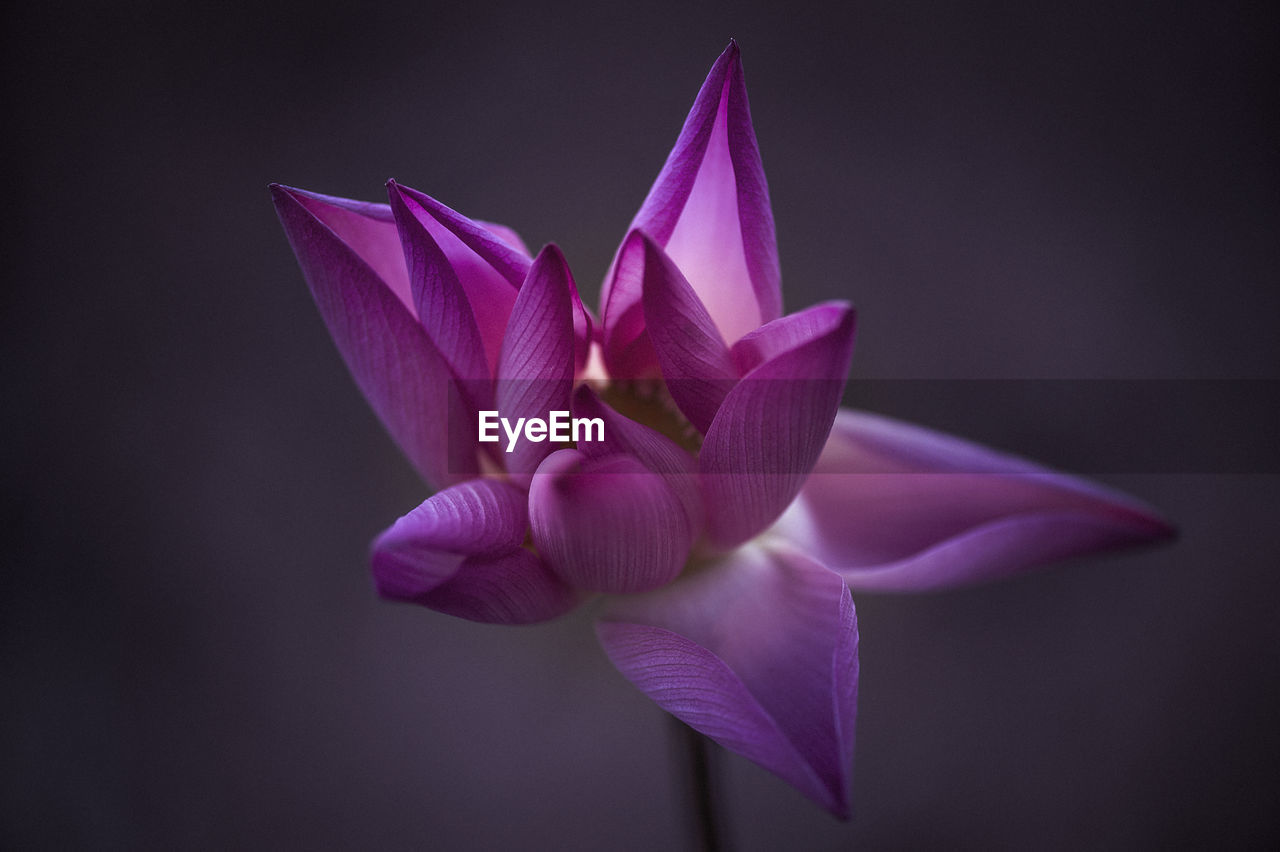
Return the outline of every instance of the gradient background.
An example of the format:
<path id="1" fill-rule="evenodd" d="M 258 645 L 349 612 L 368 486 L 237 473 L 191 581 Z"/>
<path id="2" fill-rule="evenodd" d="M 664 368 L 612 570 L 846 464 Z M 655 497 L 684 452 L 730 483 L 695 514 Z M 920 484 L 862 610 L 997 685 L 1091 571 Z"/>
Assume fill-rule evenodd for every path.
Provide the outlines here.
<path id="1" fill-rule="evenodd" d="M 474 625 L 374 598 L 365 561 L 369 539 L 426 495 L 349 380 L 317 314 L 268 201 L 268 181 L 375 200 L 390 176 L 472 215 L 512 224 L 533 247 L 557 240 L 592 297 L 614 248 L 666 156 L 705 73 L 730 36 L 739 39 L 778 224 L 787 307 L 851 297 L 862 312 L 853 378 L 1280 379 L 1275 20 L 1262 4 L 980 4 L 961 9 L 909 3 L 793 9 L 780 4 L 533 8 L 529 4 L 125 3 L 20 5 L 4 22 L 6 194 L 0 329 L 4 537 L 0 846 L 677 849 L 686 832 L 662 713 L 614 672 L 596 646 L 587 613 L 524 630 Z M 729 754 L 719 758 L 730 838 L 740 848 L 1263 846 L 1276 839 L 1280 749 L 1280 477 L 1179 473 L 1177 443 L 1168 441 L 1165 472 L 1099 477 L 1157 504 L 1184 532 L 1171 548 L 1082 561 L 1000 584 L 934 596 L 857 598 L 863 648 L 853 823 L 839 824 L 770 775 Z M 1090 441 L 1088 411 L 1066 430 L 1055 416 L 991 406 L 970 419 L 970 436 L 1056 461 Z M 1210 436 L 1236 414 L 1188 405 L 1168 417 Z M 917 419 L 944 427 L 957 401 L 941 400 Z M 1167 420 L 1127 423 L 1161 442 Z"/>

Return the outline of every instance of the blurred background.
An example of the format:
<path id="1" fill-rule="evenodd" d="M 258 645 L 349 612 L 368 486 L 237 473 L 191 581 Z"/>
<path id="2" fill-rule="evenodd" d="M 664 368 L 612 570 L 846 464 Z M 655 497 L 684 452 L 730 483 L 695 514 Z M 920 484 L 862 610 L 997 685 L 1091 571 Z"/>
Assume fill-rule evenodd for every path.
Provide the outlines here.
<path id="1" fill-rule="evenodd" d="M 0 645 L 0 847 L 676 849 L 689 838 L 664 715 L 607 664 L 584 612 L 531 629 L 480 626 L 375 599 L 366 567 L 371 537 L 427 495 L 356 390 L 323 327 L 269 203 L 268 181 L 377 201 L 391 177 L 467 213 L 514 226 L 532 247 L 556 240 L 592 301 L 616 244 L 661 166 L 707 69 L 732 36 L 739 41 L 777 220 L 787 308 L 847 297 L 861 309 L 850 396 L 907 379 L 1280 379 L 1276 19 L 1265 3 L 704 4 L 352 3 L 118 3 L 20 4 L 4 14 L 4 289 L 0 297 L 0 432 L 5 530 Z M 728 838 L 736 848 L 1265 847 L 1276 841 L 1280 787 L 1280 479 L 1274 456 L 1275 384 L 1254 381 L 1249 411 L 1187 403 L 1137 419 L 1019 404 L 1017 395 L 912 394 L 911 418 L 1032 456 L 1085 470 L 1156 505 L 1181 527 L 1181 540 L 1158 550 L 1078 561 L 997 585 L 916 597 L 858 596 L 862 673 L 852 823 L 838 823 L 774 777 L 731 755 L 717 756 Z M 1157 447 L 1154 464 L 1092 463 L 1087 449 L 1104 428 Z M 1181 455 L 1218 442 L 1272 463 L 1179 466 Z M 1214 437 L 1243 425 L 1257 446 Z"/>

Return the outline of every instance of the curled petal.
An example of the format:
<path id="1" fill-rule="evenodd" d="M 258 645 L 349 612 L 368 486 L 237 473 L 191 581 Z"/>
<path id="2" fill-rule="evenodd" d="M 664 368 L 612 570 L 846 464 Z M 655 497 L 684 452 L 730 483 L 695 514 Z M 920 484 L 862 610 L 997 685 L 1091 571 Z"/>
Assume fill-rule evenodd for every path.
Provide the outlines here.
<path id="1" fill-rule="evenodd" d="M 842 304 L 830 322 L 817 324 L 818 335 L 783 351 L 753 369 L 727 395 L 707 433 L 699 458 L 705 506 L 708 510 L 707 532 L 710 543 L 726 549 L 744 542 L 775 521 L 797 495 L 822 451 L 839 405 L 851 355 L 856 318 L 851 307 Z"/>
<path id="2" fill-rule="evenodd" d="M 434 337 L 441 332 L 456 338 L 469 349 L 457 352 L 467 373 L 477 369 L 467 329 L 453 327 L 460 322 L 462 302 L 452 291 L 460 288 L 471 313 L 484 357 L 485 371 L 480 374 L 458 374 L 461 381 L 492 378 L 504 332 L 518 290 L 532 263 L 528 257 L 477 223 L 469 220 L 427 195 L 390 181 L 387 188 L 395 206 L 404 205 L 397 213 L 408 254 L 421 256 L 423 273 L 412 280 L 420 317 Z M 444 312 L 443 318 L 433 317 L 426 307 Z"/>
<path id="3" fill-rule="evenodd" d="M 274 184 L 272 190 L 276 209 L 322 317 L 357 384 L 395 440 L 421 474 L 433 486 L 442 487 L 475 474 L 474 436 L 450 435 L 440 428 L 437 420 L 454 421 L 446 415 L 459 401 L 449 368 L 403 300 L 364 257 L 325 221 L 341 223 L 347 235 L 356 232 L 353 208 L 336 207 L 326 199 Z M 394 225 L 386 221 L 362 231 L 365 249 L 382 238 Z"/>
<path id="4" fill-rule="evenodd" d="M 378 593 L 390 599 L 417 603 L 448 614 L 477 621 L 514 624 L 547 620 L 568 611 L 576 602 L 576 594 L 532 553 L 522 547 L 528 527 L 525 495 L 517 489 L 497 481 L 475 479 L 437 493 L 385 531 L 373 544 L 372 567 Z"/>
<path id="5" fill-rule="evenodd" d="M 547 457 L 534 476 L 529 491 L 529 509 L 533 538 L 541 555 L 558 575 L 572 586 L 601 592 L 628 593 L 652 589 L 668 583 L 678 575 L 688 556 L 692 542 L 689 523 L 683 506 L 661 476 L 650 471 L 634 458 L 623 454 L 590 460 L 578 450 L 560 450 Z"/>
<path id="6" fill-rule="evenodd" d="M 611 661 L 623 674 L 664 709 L 724 746 L 767 768 L 842 819 L 849 816 L 849 777 L 853 750 L 858 671 L 856 618 L 850 594 L 838 575 L 795 551 L 769 551 L 750 545 L 659 590 L 640 596 L 611 599 L 596 632 Z"/>
<path id="7" fill-rule="evenodd" d="M 553 245 L 545 248 L 536 258 L 516 301 L 504 340 L 499 362 L 497 395 L 498 411 L 513 422 L 518 418 L 547 417 L 552 410 L 569 411 L 574 369 L 573 301 L 571 295 L 576 289 L 567 264 L 559 249 Z M 512 451 L 503 455 L 508 473 L 532 474 L 541 462 L 555 447 L 550 441 L 534 442 L 525 440 L 517 443 Z"/>
<path id="8" fill-rule="evenodd" d="M 774 225 L 763 168 L 751 121 L 738 46 L 732 42 L 713 66 L 700 91 L 673 150 L 631 226 L 646 231 L 667 251 L 699 296 L 725 339 L 730 342 L 781 314 L 780 278 Z"/>
<path id="9" fill-rule="evenodd" d="M 1120 494 L 944 434 L 870 414 L 842 409 L 812 477 L 774 530 L 840 572 L 854 589 L 903 592 L 937 589 L 994 579 L 1060 559 L 1168 539 L 1175 531 L 1149 507 Z"/>
<path id="10" fill-rule="evenodd" d="M 738 376 L 728 350 L 706 309 L 681 273 L 661 249 L 640 230 L 632 235 L 644 244 L 643 306 L 646 327 L 661 367 L 664 380 L 675 402 L 691 423 L 703 434 L 708 429 L 721 403 Z"/>
<path id="11" fill-rule="evenodd" d="M 644 425 L 626 417 L 601 401 L 588 385 L 583 384 L 575 393 L 573 405 L 575 417 L 602 419 L 604 441 L 581 442 L 578 449 L 590 460 L 620 454 L 633 456 L 647 469 L 661 475 L 684 507 L 690 523 L 691 537 L 696 539 L 702 527 L 703 512 L 697 477 L 697 464 L 691 455 L 670 439 Z"/>

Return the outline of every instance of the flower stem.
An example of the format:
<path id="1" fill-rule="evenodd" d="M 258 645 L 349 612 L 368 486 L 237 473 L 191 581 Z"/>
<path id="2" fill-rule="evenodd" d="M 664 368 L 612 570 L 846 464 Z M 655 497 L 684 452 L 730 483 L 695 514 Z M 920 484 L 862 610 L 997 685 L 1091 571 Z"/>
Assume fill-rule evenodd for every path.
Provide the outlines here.
<path id="1" fill-rule="evenodd" d="M 697 839 L 697 847 L 705 852 L 721 852 L 725 849 L 717 816 L 716 797 L 713 787 L 713 771 L 710 741 L 704 735 L 671 716 L 674 738 L 682 745 L 685 794 L 691 805 L 688 815 L 688 819 Z"/>

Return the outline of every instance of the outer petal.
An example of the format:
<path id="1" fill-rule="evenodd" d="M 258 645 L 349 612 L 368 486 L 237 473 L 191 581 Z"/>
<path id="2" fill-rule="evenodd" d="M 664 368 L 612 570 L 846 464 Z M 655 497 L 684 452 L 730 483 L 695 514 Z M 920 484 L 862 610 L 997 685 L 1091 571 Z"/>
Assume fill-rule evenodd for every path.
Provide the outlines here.
<path id="1" fill-rule="evenodd" d="M 497 395 L 498 411 L 513 422 L 518 418 L 540 417 L 546 419 L 551 410 L 569 411 L 574 372 L 574 341 L 572 292 L 576 289 L 566 261 L 558 248 L 551 244 L 538 255 L 516 301 L 504 340 L 499 362 Z M 507 471 L 519 474 L 532 474 L 555 446 L 548 441 L 541 442 L 521 441 L 504 458 Z"/>
<path id="2" fill-rule="evenodd" d="M 722 745 L 762 765 L 841 818 L 849 818 L 849 774 L 853 750 L 858 670 L 856 621 L 852 599 L 839 576 L 795 551 L 770 552 L 751 545 L 660 590 L 642 596 L 612 599 L 596 631 L 613 664 L 661 707 Z"/>
<path id="3" fill-rule="evenodd" d="M 406 265 L 393 215 L 388 205 L 362 202 L 273 184 L 273 194 L 277 189 L 287 193 L 330 230 L 372 269 L 382 282 L 392 290 L 413 315 L 417 316 Z"/>
<path id="4" fill-rule="evenodd" d="M 744 542 L 776 520 L 800 490 L 822 451 L 839 405 L 851 355 L 855 325 L 854 309 L 843 305 L 827 323 L 816 325 L 819 334 L 757 366 L 727 395 L 708 432 L 699 456 L 709 541 L 725 549 Z"/>
<path id="5" fill-rule="evenodd" d="M 453 268 L 473 305 L 488 357 L 492 357 L 500 347 L 503 311 L 511 308 L 510 295 L 496 285 L 493 272 L 518 289 L 528 273 L 531 255 L 523 240 L 514 230 L 504 225 L 466 218 L 427 195 L 393 182 L 388 185 L 392 192 L 410 200 L 412 209 Z M 586 364 L 593 335 L 593 317 L 573 288 L 576 370 L 581 371 Z M 498 298 L 495 303 L 487 298 L 496 292 Z"/>
<path id="6" fill-rule="evenodd" d="M 532 480 L 529 496 L 529 510 L 534 542 L 552 569 L 573 586 L 602 592 L 627 593 L 657 588 L 676 578 L 687 559 L 692 542 L 688 519 L 680 502 L 660 476 L 650 471 L 633 457 L 620 455 L 590 460 L 577 450 L 560 450 L 547 457 Z"/>
<path id="7" fill-rule="evenodd" d="M 762 163 L 752 126 L 738 48 L 732 41 L 712 68 L 699 93 L 672 152 L 631 226 L 648 232 L 667 251 L 698 294 L 726 340 L 731 341 L 781 314 L 780 278 L 774 225 Z"/>
<path id="8" fill-rule="evenodd" d="M 1175 533 L 1153 510 L 1121 494 L 943 434 L 871 414 L 844 410 L 840 413 L 815 471 L 796 501 L 774 529 L 841 573 L 853 588 L 880 591 L 920 591 L 967 584 L 1002 577 L 1038 565 L 1091 552 L 1137 545 L 1169 538 Z"/>
<path id="9" fill-rule="evenodd" d="M 493 480 L 473 480 L 437 493 L 385 531 L 373 544 L 372 568 L 379 593 L 390 599 L 414 602 L 451 615 L 478 621 L 505 623 L 525 623 L 544 620 L 564 613 L 576 603 L 576 595 L 531 552 L 522 548 L 528 527 L 524 493 L 510 486 Z"/>
<path id="10" fill-rule="evenodd" d="M 437 488 L 472 476 L 477 468 L 473 439 L 469 443 L 462 434 L 450 436 L 440 422 L 451 423 L 453 419 L 446 416 L 458 395 L 447 366 L 406 305 L 363 257 L 314 211 L 320 209 L 329 220 L 341 222 L 348 233 L 356 231 L 356 214 L 345 208 L 334 209 L 327 200 L 274 184 L 272 190 L 277 212 L 323 318 L 354 379 L 386 427 L 424 478 Z M 363 232 L 372 243 L 382 238 L 368 236 L 394 226 L 384 223 Z"/>
<path id="11" fill-rule="evenodd" d="M 531 262 L 528 257 L 477 223 L 464 217 L 427 195 L 392 182 L 387 185 L 392 197 L 399 196 L 425 233 L 409 230 L 410 235 L 416 234 L 419 240 L 416 248 L 435 264 L 444 259 L 464 292 L 471 308 L 489 369 L 482 375 L 458 375 L 462 380 L 492 377 L 496 365 L 502 338 L 517 291 L 526 276 Z M 430 250 L 426 243 L 434 243 L 435 251 Z M 424 316 L 424 323 L 432 322 Z"/>
<path id="12" fill-rule="evenodd" d="M 644 232 L 636 231 L 632 236 L 644 244 L 643 304 L 646 327 L 661 367 L 664 380 L 678 407 L 700 432 L 706 432 L 726 394 L 739 377 L 722 338 L 703 304 L 680 272 L 662 250 Z"/>

